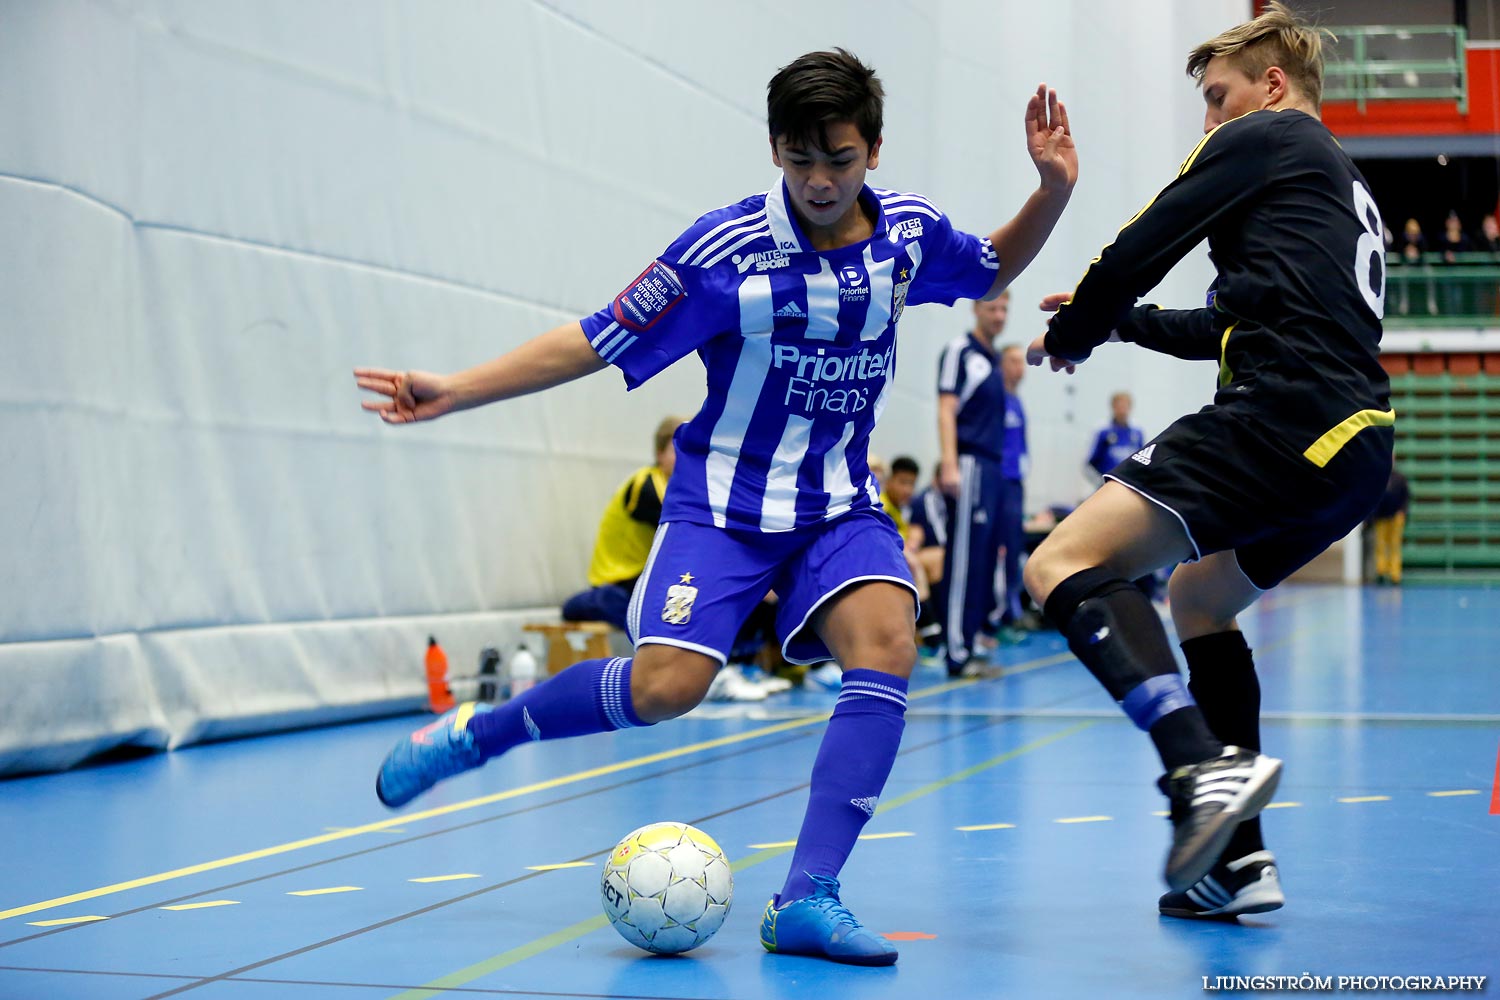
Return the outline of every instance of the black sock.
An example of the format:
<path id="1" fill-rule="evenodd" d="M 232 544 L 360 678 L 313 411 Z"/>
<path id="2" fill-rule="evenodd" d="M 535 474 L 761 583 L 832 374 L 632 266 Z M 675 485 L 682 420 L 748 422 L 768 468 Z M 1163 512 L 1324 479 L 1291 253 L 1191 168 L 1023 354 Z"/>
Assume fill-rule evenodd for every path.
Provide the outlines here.
<path id="1" fill-rule="evenodd" d="M 1184 641 L 1181 646 L 1189 668 L 1189 688 L 1211 730 L 1224 743 L 1256 751 L 1261 751 L 1260 726 L 1260 688 L 1251 651 L 1240 631 L 1225 631 Z M 1239 824 L 1223 855 L 1225 859 L 1233 860 L 1264 849 L 1260 816 Z"/>
<path id="2" fill-rule="evenodd" d="M 1058 625 L 1072 650 L 1139 726 L 1148 731 L 1167 770 L 1212 758 L 1222 752 L 1222 746 L 1194 705 L 1182 681 L 1163 626 L 1148 598 L 1132 585 L 1099 566 L 1077 573 L 1058 584 L 1046 600 L 1045 614 Z"/>

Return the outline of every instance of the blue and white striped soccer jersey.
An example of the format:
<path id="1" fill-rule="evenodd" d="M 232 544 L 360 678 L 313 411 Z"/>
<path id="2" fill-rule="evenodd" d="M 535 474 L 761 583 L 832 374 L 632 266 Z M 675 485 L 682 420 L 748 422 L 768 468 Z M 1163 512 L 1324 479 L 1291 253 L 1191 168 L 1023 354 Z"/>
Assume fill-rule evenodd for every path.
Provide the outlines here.
<path id="1" fill-rule="evenodd" d="M 895 327 L 905 305 L 980 297 L 989 291 L 999 267 L 989 240 L 958 231 L 941 212 L 920 196 L 864 187 L 859 198 L 876 216 L 871 239 L 826 252 L 814 251 L 789 208 L 784 185 L 709 213 L 693 224 L 607 306 L 581 323 L 600 357 L 621 370 L 632 389 L 694 350 L 707 368 L 708 394 L 702 410 L 676 434 L 677 464 L 667 490 L 662 519 L 774 533 L 814 525 L 854 510 L 878 505 L 878 493 L 867 466 L 869 435 L 882 410 L 895 371 Z"/>

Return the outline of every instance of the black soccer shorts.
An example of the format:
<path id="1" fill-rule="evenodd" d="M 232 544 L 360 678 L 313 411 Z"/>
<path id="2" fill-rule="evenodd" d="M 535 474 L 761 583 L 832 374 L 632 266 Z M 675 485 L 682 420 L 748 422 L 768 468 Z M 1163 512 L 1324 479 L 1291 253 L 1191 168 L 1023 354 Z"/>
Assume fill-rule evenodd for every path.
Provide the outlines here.
<path id="1" fill-rule="evenodd" d="M 1256 587 L 1268 591 L 1367 519 L 1384 492 L 1392 464 L 1393 427 L 1372 426 L 1360 430 L 1320 468 L 1300 451 L 1321 435 L 1321 428 L 1307 435 L 1285 428 L 1285 420 L 1258 420 L 1253 409 L 1211 406 L 1180 419 L 1107 475 L 1172 513 L 1182 523 L 1197 558 L 1220 551 L 1234 550 L 1241 570 Z"/>

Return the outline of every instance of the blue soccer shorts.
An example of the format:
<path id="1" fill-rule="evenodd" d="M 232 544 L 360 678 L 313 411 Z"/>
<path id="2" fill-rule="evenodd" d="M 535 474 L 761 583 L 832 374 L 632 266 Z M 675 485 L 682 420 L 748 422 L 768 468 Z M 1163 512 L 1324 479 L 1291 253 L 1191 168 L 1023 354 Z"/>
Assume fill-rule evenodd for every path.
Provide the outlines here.
<path id="1" fill-rule="evenodd" d="M 646 565 L 636 585 L 627 616 L 628 632 L 635 645 L 662 644 L 698 651 L 724 664 L 743 620 L 771 590 L 778 596 L 777 630 L 786 660 L 803 665 L 832 659 L 829 649 L 808 625 L 819 608 L 846 588 L 863 581 L 886 580 L 911 590 L 915 619 L 916 589 L 903 555 L 903 541 L 889 517 L 877 509 L 861 509 L 813 527 L 773 533 L 732 530 L 679 521 L 660 524 Z"/>

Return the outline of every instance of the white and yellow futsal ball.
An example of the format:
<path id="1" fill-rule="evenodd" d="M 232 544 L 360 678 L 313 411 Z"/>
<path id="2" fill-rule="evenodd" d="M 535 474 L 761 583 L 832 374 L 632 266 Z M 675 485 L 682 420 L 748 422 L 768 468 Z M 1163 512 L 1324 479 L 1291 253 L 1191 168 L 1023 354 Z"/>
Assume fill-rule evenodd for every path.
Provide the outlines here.
<path id="1" fill-rule="evenodd" d="M 675 822 L 659 822 L 637 829 L 623 838 L 612 852 L 603 871 L 601 890 L 604 911 L 617 931 L 630 943 L 655 954 L 683 953 L 704 943 L 720 928 L 729 910 L 733 891 L 733 876 L 729 863 L 717 843 L 705 833 L 689 825 Z"/>

